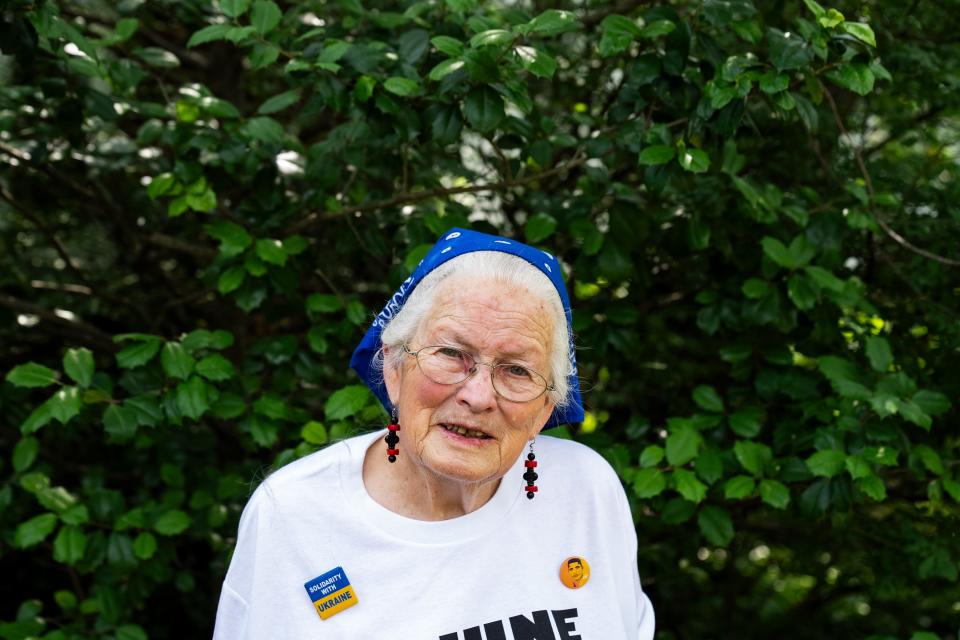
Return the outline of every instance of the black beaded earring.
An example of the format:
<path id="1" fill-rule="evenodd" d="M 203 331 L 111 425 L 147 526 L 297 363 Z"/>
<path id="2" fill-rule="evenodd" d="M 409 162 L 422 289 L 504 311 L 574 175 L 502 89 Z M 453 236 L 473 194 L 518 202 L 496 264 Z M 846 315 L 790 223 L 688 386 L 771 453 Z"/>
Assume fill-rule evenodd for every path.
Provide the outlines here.
<path id="1" fill-rule="evenodd" d="M 389 463 L 394 463 L 399 453 L 397 446 L 399 442 L 399 438 L 397 432 L 401 429 L 398 420 L 398 413 L 395 407 L 392 411 L 392 418 L 391 422 L 388 426 L 388 433 L 385 437 L 385 441 L 387 445 L 387 455 Z"/>
<path id="2" fill-rule="evenodd" d="M 538 489 L 534 482 L 538 479 L 538 475 L 534 470 L 537 466 L 536 457 L 533 451 L 533 441 L 530 441 L 530 451 L 527 456 L 527 460 L 524 463 L 526 470 L 523 477 L 526 482 L 526 494 L 528 499 L 533 499 Z"/>

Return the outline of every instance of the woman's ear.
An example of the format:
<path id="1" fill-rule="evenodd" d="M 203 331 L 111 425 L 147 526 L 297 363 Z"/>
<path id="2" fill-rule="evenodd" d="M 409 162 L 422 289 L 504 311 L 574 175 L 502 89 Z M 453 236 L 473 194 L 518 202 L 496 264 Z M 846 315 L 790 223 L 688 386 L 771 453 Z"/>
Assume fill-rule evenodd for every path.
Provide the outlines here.
<path id="1" fill-rule="evenodd" d="M 532 425 L 533 429 L 530 435 L 531 439 L 538 435 L 546 424 L 555 408 L 556 404 L 547 394 L 544 400 L 544 405 L 538 413 L 535 420 Z"/>
<path id="2" fill-rule="evenodd" d="M 393 366 L 391 359 L 391 354 L 392 348 L 386 345 L 382 345 L 383 365 L 383 376 L 389 399 L 395 407 L 399 398 L 401 368 Z"/>

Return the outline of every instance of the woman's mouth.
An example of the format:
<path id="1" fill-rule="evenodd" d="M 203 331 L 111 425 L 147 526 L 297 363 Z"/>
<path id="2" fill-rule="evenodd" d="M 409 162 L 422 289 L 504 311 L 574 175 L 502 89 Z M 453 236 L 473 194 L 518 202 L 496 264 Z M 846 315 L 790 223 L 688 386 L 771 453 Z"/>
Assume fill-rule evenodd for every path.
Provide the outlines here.
<path id="1" fill-rule="evenodd" d="M 459 425 L 451 424 L 440 424 L 440 426 L 448 432 L 451 433 L 470 438 L 481 439 L 488 439 L 491 437 L 480 431 L 467 428 Z"/>

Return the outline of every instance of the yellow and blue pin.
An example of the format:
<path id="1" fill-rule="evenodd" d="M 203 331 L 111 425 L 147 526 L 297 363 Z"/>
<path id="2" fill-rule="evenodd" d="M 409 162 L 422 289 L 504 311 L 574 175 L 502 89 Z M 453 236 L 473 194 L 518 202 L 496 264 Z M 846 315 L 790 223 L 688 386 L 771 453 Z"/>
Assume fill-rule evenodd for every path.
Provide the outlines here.
<path id="1" fill-rule="evenodd" d="M 313 604 L 321 619 L 325 620 L 358 603 L 356 594 L 341 566 L 337 567 L 305 583 L 304 586 Z"/>

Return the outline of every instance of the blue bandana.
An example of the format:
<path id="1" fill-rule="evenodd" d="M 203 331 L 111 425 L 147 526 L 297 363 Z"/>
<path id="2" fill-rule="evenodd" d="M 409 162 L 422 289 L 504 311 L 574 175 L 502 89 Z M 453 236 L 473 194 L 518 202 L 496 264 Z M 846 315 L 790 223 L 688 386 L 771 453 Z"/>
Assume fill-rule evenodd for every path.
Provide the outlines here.
<path id="1" fill-rule="evenodd" d="M 565 409 L 556 408 L 543 428 L 548 428 L 562 424 L 578 423 L 584 421 L 584 414 L 578 379 L 573 337 L 571 307 L 559 264 L 551 254 L 513 240 L 469 230 L 456 228 L 450 230 L 433 246 L 408 279 L 403 282 L 378 315 L 353 354 L 350 365 L 378 398 L 389 414 L 393 407 L 379 371 L 371 371 L 371 364 L 374 357 L 381 347 L 381 333 L 387 324 L 400 310 L 414 289 L 426 275 L 448 260 L 463 254 L 478 251 L 499 251 L 523 258 L 542 272 L 550 279 L 559 294 L 566 317 L 570 339 L 569 352 L 571 371 L 569 378 L 569 402 Z"/>

